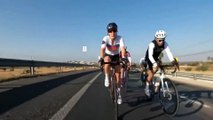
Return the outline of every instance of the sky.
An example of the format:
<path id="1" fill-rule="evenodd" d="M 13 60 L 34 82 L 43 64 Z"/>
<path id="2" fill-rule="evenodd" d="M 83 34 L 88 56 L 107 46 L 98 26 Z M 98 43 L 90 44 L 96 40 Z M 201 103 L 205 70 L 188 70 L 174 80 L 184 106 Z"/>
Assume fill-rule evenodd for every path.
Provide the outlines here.
<path id="1" fill-rule="evenodd" d="M 173 55 L 179 58 L 180 61 L 196 61 L 205 60 L 209 57 L 213 57 L 213 5 L 213 0 L 0 0 L 0 58 L 26 59 L 61 62 L 74 60 L 83 61 L 97 61 L 98 56 L 100 53 L 100 48 L 103 37 L 107 35 L 106 27 L 108 23 L 115 22 L 118 26 L 118 35 L 122 36 L 134 62 L 138 62 L 140 58 L 144 56 L 149 43 L 154 39 L 154 35 L 156 31 L 161 29 L 167 31 L 167 36 L 166 40 Z M 82 52 L 82 47 L 87 45 L 87 52 Z M 166 54 L 164 59 L 167 60 Z"/>

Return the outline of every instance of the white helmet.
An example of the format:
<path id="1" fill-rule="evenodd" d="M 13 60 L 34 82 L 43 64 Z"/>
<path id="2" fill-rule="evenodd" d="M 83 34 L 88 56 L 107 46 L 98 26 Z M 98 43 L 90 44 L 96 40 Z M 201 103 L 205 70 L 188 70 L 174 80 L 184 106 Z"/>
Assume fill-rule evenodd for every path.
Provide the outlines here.
<path id="1" fill-rule="evenodd" d="M 163 30 L 158 30 L 155 34 L 155 38 L 162 38 L 163 39 L 167 37 L 165 36 L 167 36 L 165 31 Z"/>

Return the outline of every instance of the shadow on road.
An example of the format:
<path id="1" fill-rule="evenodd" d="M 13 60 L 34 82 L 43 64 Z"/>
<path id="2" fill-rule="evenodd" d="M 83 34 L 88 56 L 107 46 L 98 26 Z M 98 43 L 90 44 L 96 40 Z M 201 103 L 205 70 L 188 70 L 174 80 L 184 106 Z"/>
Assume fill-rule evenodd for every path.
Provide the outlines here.
<path id="1" fill-rule="evenodd" d="M 61 85 L 73 80 L 80 77 L 84 75 L 90 74 L 91 73 L 96 71 L 87 71 L 89 72 L 77 73 L 72 75 L 66 76 L 60 78 L 52 79 L 45 81 L 28 85 L 27 85 L 20 87 L 14 87 L 13 89 L 0 93 L 0 114 L 1 114 L 19 105 L 36 97 L 40 95 Z"/>
<path id="2" fill-rule="evenodd" d="M 144 93 L 144 87 L 143 87 L 139 85 L 138 86 L 132 87 L 128 89 L 126 94 L 123 98 L 124 102 L 123 103 L 123 105 L 129 108 L 118 116 L 118 120 L 124 120 L 126 116 L 128 116 L 130 114 L 134 113 L 134 114 L 138 112 L 138 109 L 140 112 L 140 109 L 145 109 L 149 108 L 149 111 L 152 112 L 158 111 L 162 109 L 161 108 L 160 104 L 156 104 L 155 98 L 152 99 L 154 100 L 148 100 Z M 164 113 L 162 112 L 155 114 L 152 116 L 151 117 L 146 115 L 148 113 L 140 113 L 138 114 L 140 115 L 136 116 L 136 119 L 143 120 L 148 120 L 152 119 L 157 118 L 160 116 L 164 115 Z M 138 116 L 143 115 L 144 114 L 143 118 L 138 118 L 139 117 Z M 135 80 L 133 80 L 136 82 L 139 82 Z M 148 106 L 152 106 L 151 108 Z M 133 82 L 132 80 L 131 82 Z"/>
<path id="3" fill-rule="evenodd" d="M 179 113 L 175 116 L 177 117 L 181 117 L 191 115 L 196 113 L 200 111 L 203 107 L 205 103 L 200 99 L 212 99 L 213 97 L 213 91 L 211 90 L 196 90 L 194 91 L 180 91 L 179 94 L 180 98 L 181 112 L 183 113 Z"/>

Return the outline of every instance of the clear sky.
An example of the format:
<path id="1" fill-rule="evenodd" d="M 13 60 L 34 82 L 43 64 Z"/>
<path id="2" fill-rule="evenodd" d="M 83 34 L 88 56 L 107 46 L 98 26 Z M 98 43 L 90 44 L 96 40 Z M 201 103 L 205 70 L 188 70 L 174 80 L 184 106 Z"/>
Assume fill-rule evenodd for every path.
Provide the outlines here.
<path id="1" fill-rule="evenodd" d="M 107 34 L 106 29 L 106 25 L 110 22 L 116 22 L 118 26 L 118 34 L 122 36 L 132 56 L 133 61 L 138 62 L 139 60 L 145 53 L 149 43 L 153 40 L 156 30 L 163 29 L 167 32 L 168 36 L 166 40 L 174 56 L 178 56 L 180 60 L 184 61 L 195 60 L 205 60 L 209 56 L 213 57 L 213 0 L 0 0 L 0 58 L 9 58 L 28 59 L 54 61 L 62 61 L 79 60 L 96 61 L 99 54 L 102 38 Z M 87 46 L 88 51 L 85 53 L 82 52 L 82 46 Z"/>

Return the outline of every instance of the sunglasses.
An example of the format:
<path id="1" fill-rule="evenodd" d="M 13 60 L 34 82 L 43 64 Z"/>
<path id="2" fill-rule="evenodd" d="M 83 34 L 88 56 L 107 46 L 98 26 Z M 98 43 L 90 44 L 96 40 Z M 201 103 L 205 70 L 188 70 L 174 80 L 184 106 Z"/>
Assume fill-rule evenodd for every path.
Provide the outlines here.
<path id="1" fill-rule="evenodd" d="M 158 40 L 158 42 L 164 42 L 166 40 Z"/>
<path id="2" fill-rule="evenodd" d="M 118 31 L 114 29 L 110 29 L 109 28 L 108 33 L 110 33 L 114 32 L 114 33 Z"/>

